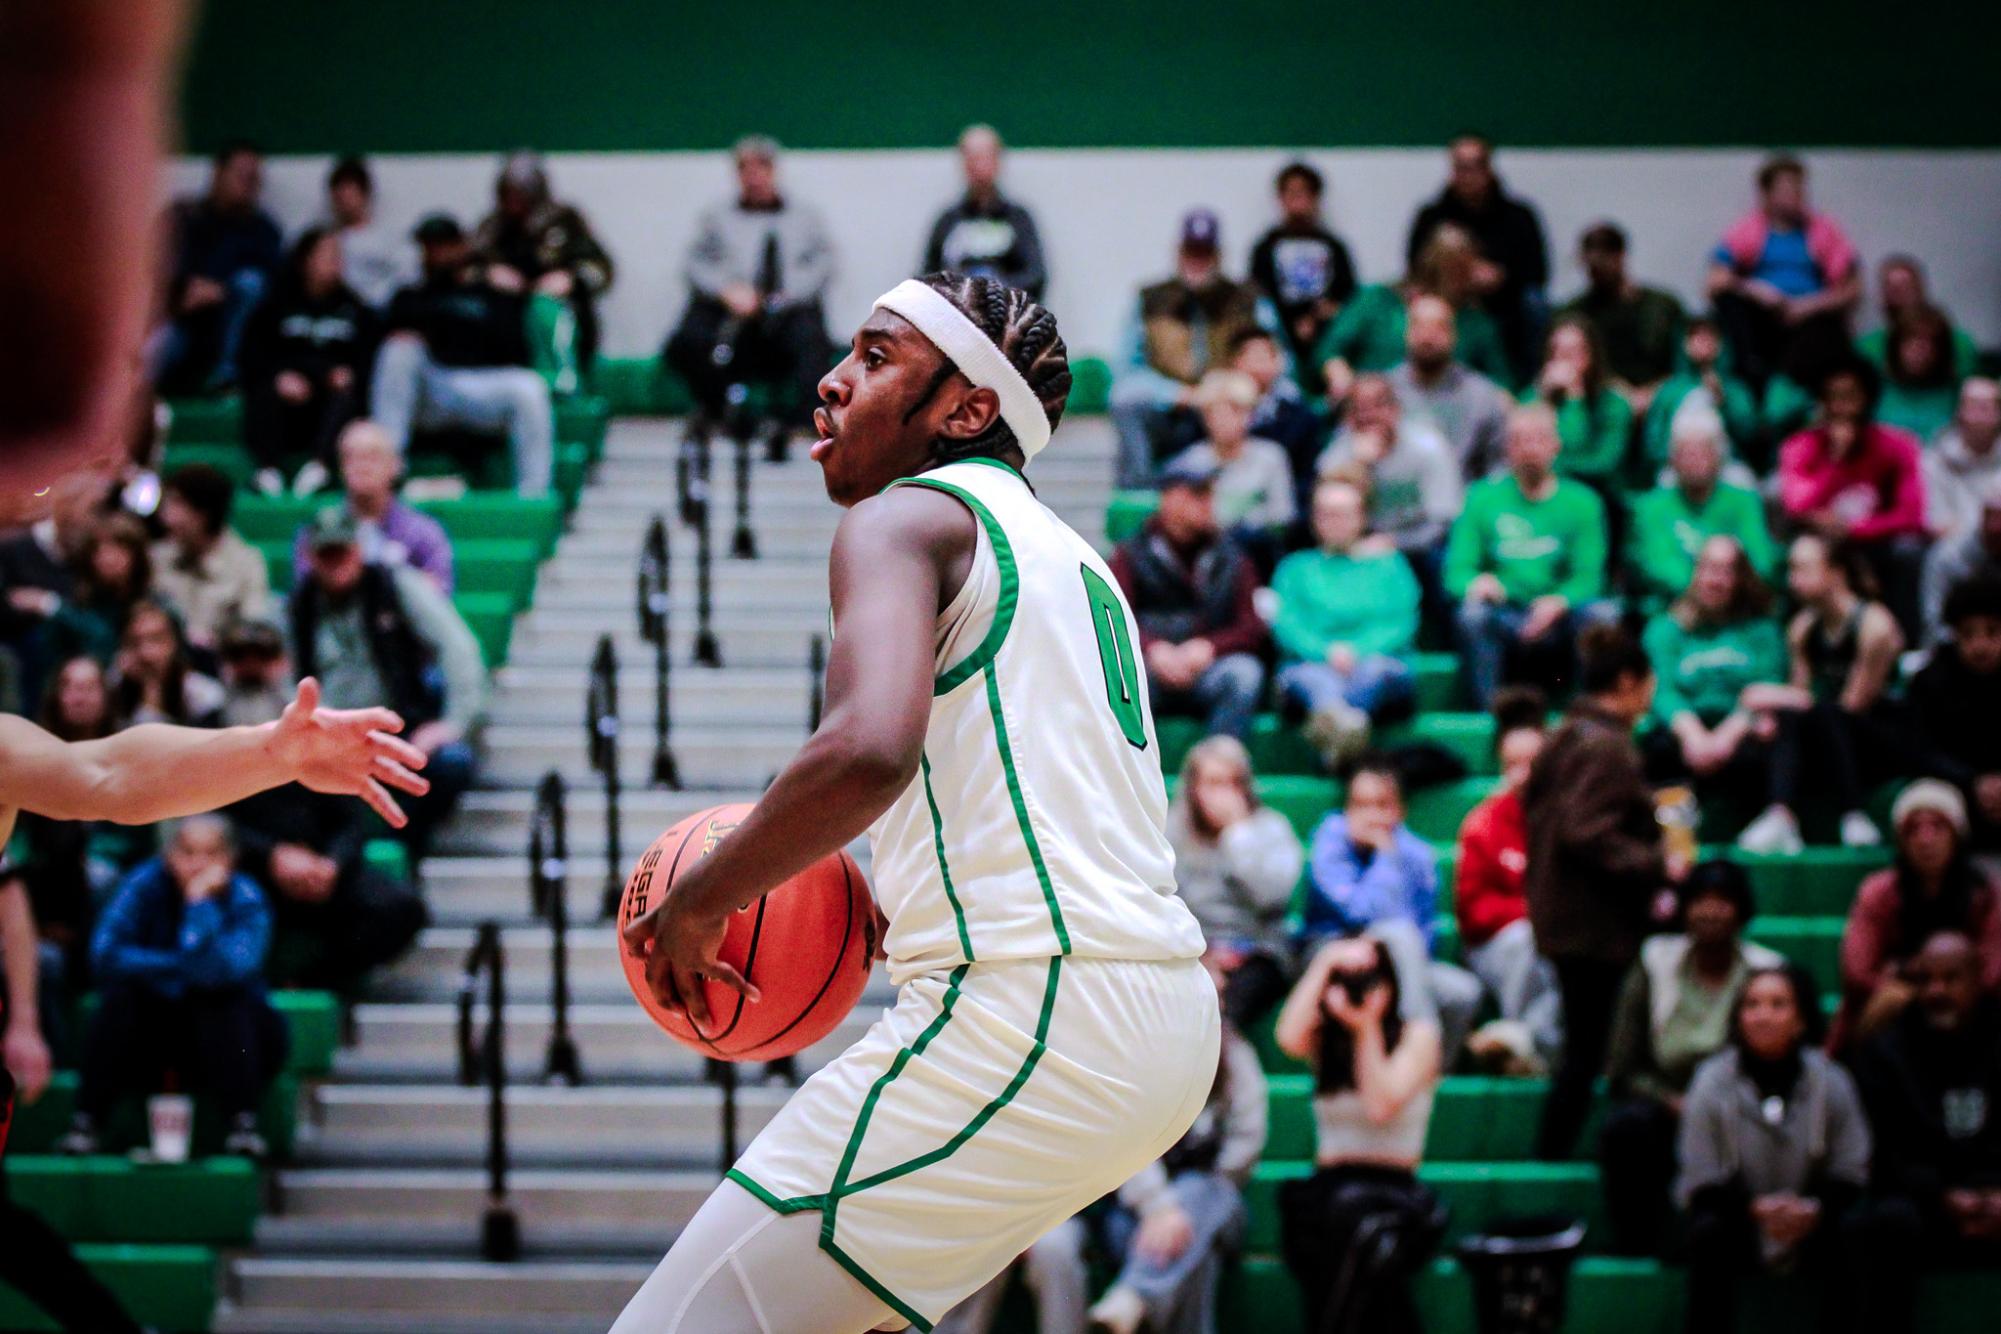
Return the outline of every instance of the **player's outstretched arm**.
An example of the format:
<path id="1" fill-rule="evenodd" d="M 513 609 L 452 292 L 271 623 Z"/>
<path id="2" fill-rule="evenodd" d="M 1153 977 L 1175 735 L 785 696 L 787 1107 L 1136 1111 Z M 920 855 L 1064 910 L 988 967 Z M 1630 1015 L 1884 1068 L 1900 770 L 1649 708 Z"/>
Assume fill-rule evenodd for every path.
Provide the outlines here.
<path id="1" fill-rule="evenodd" d="M 684 1009 L 698 1026 L 709 1020 L 697 972 L 750 993 L 744 980 L 715 956 L 729 915 L 862 834 L 905 790 L 918 773 L 931 707 L 936 617 L 948 588 L 955 592 L 965 576 L 975 539 L 974 518 L 957 500 L 929 489 L 907 488 L 884 493 L 852 507 L 837 532 L 829 566 L 836 631 L 828 663 L 826 705 L 821 725 L 734 832 L 675 882 L 674 892 L 625 928 L 625 948 L 648 957 L 648 979 L 663 1004 Z"/>
<path id="2" fill-rule="evenodd" d="M 20 808 L 56 819 L 142 824 L 213 809 L 294 780 L 318 792 L 359 796 L 395 827 L 408 823 L 389 789 L 422 795 L 429 783 L 414 771 L 425 764 L 424 754 L 392 734 L 402 729 L 402 720 L 388 709 L 336 710 L 319 708 L 319 684 L 308 677 L 279 721 L 257 726 L 199 729 L 157 724 L 139 725 L 99 741 L 65 743 L 24 719 L 0 715 L 0 810 Z"/>

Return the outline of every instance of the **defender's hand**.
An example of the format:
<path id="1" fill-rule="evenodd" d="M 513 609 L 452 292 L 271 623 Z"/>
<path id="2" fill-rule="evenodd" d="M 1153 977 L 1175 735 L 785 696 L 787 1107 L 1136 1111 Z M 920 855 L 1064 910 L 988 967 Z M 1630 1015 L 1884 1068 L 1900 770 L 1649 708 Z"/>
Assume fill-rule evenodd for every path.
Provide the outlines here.
<path id="1" fill-rule="evenodd" d="M 416 796 L 429 791 L 429 781 L 413 772 L 426 764 L 424 753 L 392 734 L 402 731 L 403 719 L 387 708 L 336 710 L 319 708 L 320 686 L 310 676 L 299 683 L 297 695 L 268 733 L 267 748 L 300 784 L 316 792 L 359 796 L 393 827 L 402 828 L 409 821 L 387 789 L 393 788 Z"/>

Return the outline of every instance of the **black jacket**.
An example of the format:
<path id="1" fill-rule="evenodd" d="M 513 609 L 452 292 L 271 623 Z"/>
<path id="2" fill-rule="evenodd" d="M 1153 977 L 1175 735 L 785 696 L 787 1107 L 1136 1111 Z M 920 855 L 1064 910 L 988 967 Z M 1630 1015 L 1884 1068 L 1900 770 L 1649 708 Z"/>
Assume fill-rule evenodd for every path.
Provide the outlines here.
<path id="1" fill-rule="evenodd" d="M 1874 1184 L 1879 1191 L 1908 1194 L 1926 1211 L 1939 1209 L 1943 1192 L 1962 1187 L 2001 1188 L 2001 1002 L 1983 996 L 1966 1028 L 1949 1034 L 1933 1030 L 1919 1006 L 1909 1007 L 1893 1025 L 1863 1046 L 1852 1062 L 1874 1135 Z"/>
<path id="2" fill-rule="evenodd" d="M 1452 223 L 1472 234 L 1483 255 L 1506 270 L 1503 283 L 1485 303 L 1491 311 L 1518 306 L 1523 293 L 1543 289 L 1549 280 L 1548 250 L 1540 219 L 1533 208 L 1507 194 L 1498 185 L 1483 208 L 1472 209 L 1448 189 L 1422 207 L 1413 222 L 1407 244 L 1407 262 L 1413 264 L 1440 224 Z"/>
<path id="3" fill-rule="evenodd" d="M 943 211 L 935 221 L 926 246 L 924 262 L 925 271 L 952 270 L 974 276 L 994 278 L 1025 291 L 1039 302 L 1048 277 L 1038 231 L 1031 215 L 1021 206 L 997 194 L 989 203 L 977 204 L 966 196 Z"/>
<path id="4" fill-rule="evenodd" d="M 344 282 L 318 301 L 290 283 L 260 303 L 247 322 L 242 337 L 239 364 L 246 381 L 260 384 L 288 369 L 317 379 L 336 367 L 345 367 L 354 374 L 358 391 L 364 385 L 379 336 L 377 315 Z"/>
<path id="5" fill-rule="evenodd" d="M 479 368 L 528 365 L 529 353 L 525 328 L 525 299 L 518 294 L 500 292 L 481 281 L 443 274 L 402 289 L 392 298 L 385 321 L 389 332 L 411 331 L 423 338 L 433 362 L 448 368 Z"/>
<path id="6" fill-rule="evenodd" d="M 1349 249 L 1341 239 L 1320 225 L 1296 232 L 1280 225 L 1269 229 L 1253 248 L 1250 264 L 1250 277 L 1276 305 L 1289 334 L 1295 321 L 1323 299 L 1344 305 L 1356 291 L 1357 277 Z"/>
<path id="7" fill-rule="evenodd" d="M 270 858 L 279 844 L 298 844 L 330 858 L 340 866 L 340 883 L 346 887 L 362 868 L 365 845 L 371 836 L 372 821 L 363 805 L 356 800 L 287 787 L 258 793 L 224 809 L 238 836 L 240 869 L 264 886 L 276 884 L 270 873 Z"/>
<path id="8" fill-rule="evenodd" d="M 1955 647 L 1948 642 L 1935 650 L 1930 661 L 1912 680 L 1907 696 L 1933 772 L 1962 787 L 1970 786 L 1978 775 L 2001 772 L 2001 676 L 1979 676 L 1966 666 Z"/>

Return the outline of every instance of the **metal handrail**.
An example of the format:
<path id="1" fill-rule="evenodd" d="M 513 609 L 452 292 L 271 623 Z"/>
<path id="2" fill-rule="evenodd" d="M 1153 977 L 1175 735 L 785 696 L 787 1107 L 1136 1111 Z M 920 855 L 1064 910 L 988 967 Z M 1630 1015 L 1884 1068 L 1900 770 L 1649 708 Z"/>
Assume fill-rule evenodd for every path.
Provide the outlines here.
<path id="1" fill-rule="evenodd" d="M 481 1255 L 489 1261 L 505 1262 L 517 1259 L 520 1253 L 520 1227 L 508 1197 L 507 1176 L 509 1161 L 506 1121 L 505 959 L 499 923 L 489 920 L 478 925 L 474 943 L 464 962 L 457 1002 L 457 1027 L 460 1084 L 471 1088 L 484 1080 L 488 1091 L 488 1138 L 486 1154 L 488 1198 L 481 1225 Z M 485 1033 L 475 1040 L 473 1014 L 478 998 L 482 973 L 487 979 L 489 1018 Z"/>
<path id="2" fill-rule="evenodd" d="M 670 637 L 670 563 L 666 521 L 657 514 L 650 524 L 642 544 L 637 579 L 639 631 L 642 639 L 653 646 L 655 659 L 655 745 L 650 774 L 653 785 L 679 790 L 682 784 L 670 740 L 671 716 L 670 685 L 671 670 Z M 685 455 L 677 461 L 677 473 L 686 474 L 687 462 Z"/>
<path id="3" fill-rule="evenodd" d="M 606 870 L 601 895 L 601 916 L 607 919 L 615 917 L 622 888 L 622 778 L 620 770 L 620 742 L 622 727 L 618 696 L 618 659 L 611 634 L 601 636 L 592 661 L 587 687 L 584 724 L 590 767 L 603 778 L 606 807 L 605 820 L 607 847 Z"/>
<path id="4" fill-rule="evenodd" d="M 697 623 L 693 659 L 697 665 L 720 668 L 722 661 L 719 645 L 713 629 L 710 460 L 709 442 L 705 436 L 692 435 L 684 440 L 681 453 L 677 457 L 677 482 L 682 523 L 695 529 L 697 538 L 696 573 L 697 599 Z"/>
<path id="5" fill-rule="evenodd" d="M 538 786 L 528 848 L 532 908 L 549 923 L 551 934 L 551 1030 L 545 1058 L 544 1081 L 575 1087 L 583 1082 L 579 1055 L 569 1025 L 567 865 L 566 788 L 559 772 L 550 770 Z"/>
<path id="6" fill-rule="evenodd" d="M 823 716 L 824 702 L 825 655 L 826 649 L 824 637 L 816 633 L 810 637 L 808 661 L 809 684 L 808 719 L 807 729 L 809 735 L 818 731 Z"/>

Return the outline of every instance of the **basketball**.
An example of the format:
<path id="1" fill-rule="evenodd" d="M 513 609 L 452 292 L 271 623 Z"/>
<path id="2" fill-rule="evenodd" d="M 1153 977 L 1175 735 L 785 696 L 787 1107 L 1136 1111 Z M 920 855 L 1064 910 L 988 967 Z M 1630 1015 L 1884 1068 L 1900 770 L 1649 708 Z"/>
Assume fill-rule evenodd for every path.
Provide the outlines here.
<path id="1" fill-rule="evenodd" d="M 704 982 L 713 1022 L 708 1033 L 699 1032 L 684 1014 L 667 1011 L 650 992 L 643 959 L 618 946 L 626 978 L 638 1002 L 669 1036 L 705 1055 L 731 1061 L 768 1061 L 792 1055 L 828 1035 L 858 1002 L 872 967 L 877 937 L 876 909 L 865 878 L 845 849 L 823 859 L 732 916 L 720 955 L 761 991 L 754 1003 L 721 982 Z M 653 842 L 634 867 L 624 887 L 618 920 L 621 930 L 672 889 L 679 875 L 715 848 L 750 813 L 750 804 L 717 806 L 682 820 Z"/>

